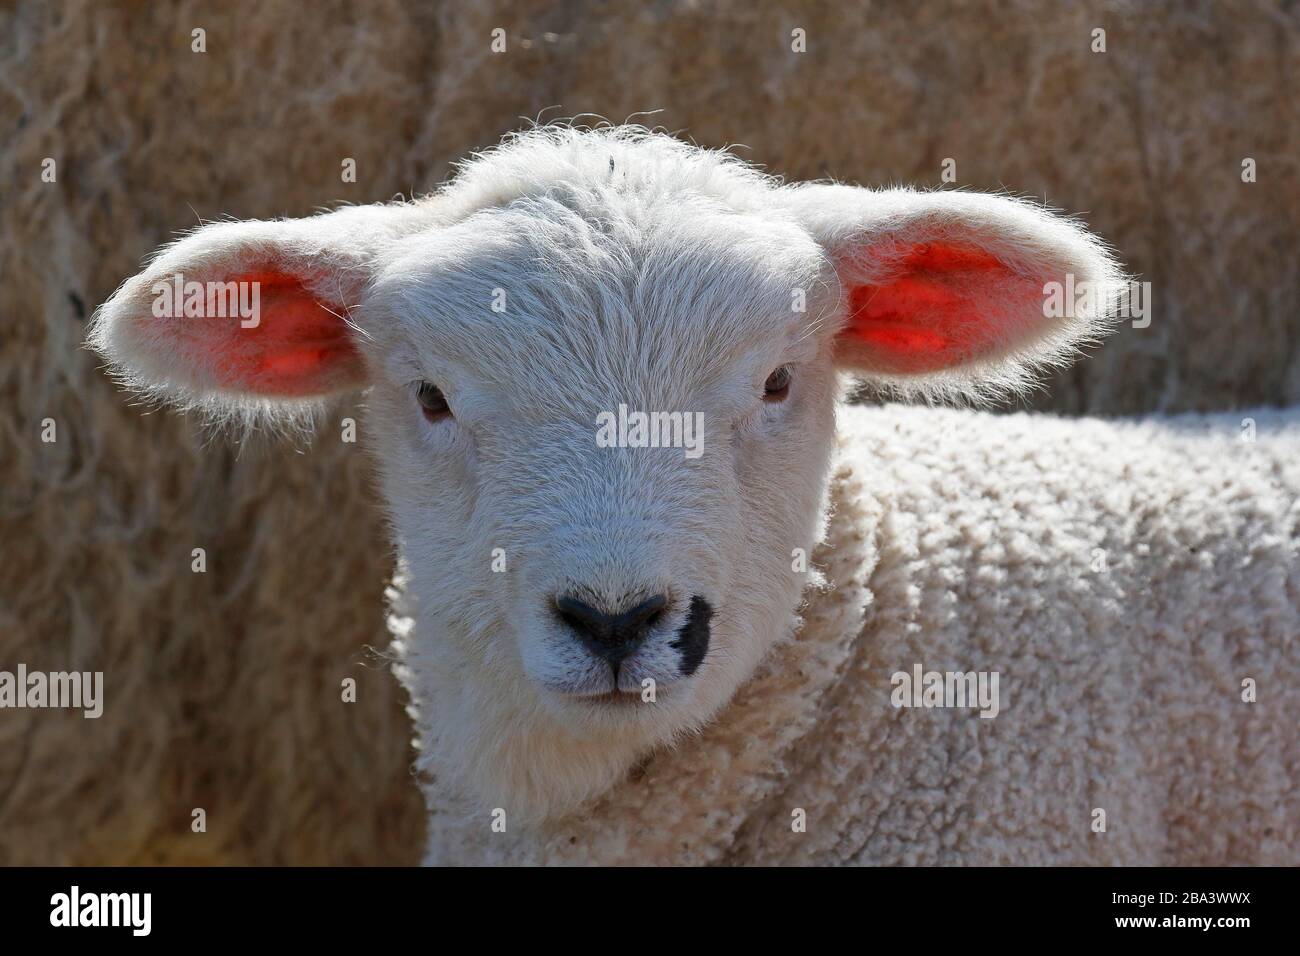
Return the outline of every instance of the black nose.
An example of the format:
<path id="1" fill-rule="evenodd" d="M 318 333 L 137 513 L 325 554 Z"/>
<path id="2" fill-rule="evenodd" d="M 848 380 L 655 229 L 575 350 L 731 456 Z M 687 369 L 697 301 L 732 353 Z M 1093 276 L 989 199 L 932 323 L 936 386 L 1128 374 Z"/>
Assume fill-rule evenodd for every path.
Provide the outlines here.
<path id="1" fill-rule="evenodd" d="M 616 614 L 606 614 L 573 597 L 561 596 L 555 600 L 556 613 L 563 622 L 570 627 L 588 650 L 616 666 L 636 650 L 667 604 L 666 596 L 655 595 Z"/>

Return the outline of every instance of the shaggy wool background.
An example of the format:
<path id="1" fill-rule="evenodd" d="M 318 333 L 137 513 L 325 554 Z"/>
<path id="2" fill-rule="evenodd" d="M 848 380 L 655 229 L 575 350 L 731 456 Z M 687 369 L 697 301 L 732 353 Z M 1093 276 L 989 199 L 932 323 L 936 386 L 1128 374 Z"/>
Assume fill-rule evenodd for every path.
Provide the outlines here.
<path id="1" fill-rule="evenodd" d="M 641 110 L 663 109 L 648 119 L 708 145 L 748 144 L 739 154 L 792 178 L 938 185 L 942 160 L 954 158 L 960 185 L 1032 194 L 1084 217 L 1154 289 L 1151 327 L 1123 330 L 1093 358 L 1053 380 L 1035 406 L 1072 413 L 1202 410 L 1300 402 L 1300 272 L 1293 267 L 1300 226 L 1300 11 L 1294 3 L 1057 4 L 1054 0 L 908 4 L 761 2 L 389 2 L 313 4 L 309 12 L 287 3 L 0 2 L 0 610 L 0 668 L 104 670 L 107 702 L 98 722 L 60 711 L 0 711 L 0 863 L 205 862 L 416 862 L 423 826 L 396 684 L 366 651 L 384 642 L 381 595 L 390 560 L 361 452 L 330 427 L 309 447 L 235 446 L 171 412 L 144 415 L 109 383 L 81 345 L 87 317 L 153 248 L 204 218 L 303 215 L 334 201 L 368 202 L 433 187 L 460 157 L 531 118 L 596 113 L 619 121 Z M 191 548 L 207 548 L 209 573 L 190 573 Z M 357 678 L 358 702 L 340 702 L 340 680 Z M 808 53 L 790 53 L 792 28 L 807 30 Z M 507 30 L 508 52 L 490 53 L 492 28 Z M 1092 28 L 1107 29 L 1107 53 L 1090 52 Z M 1258 183 L 1241 182 L 1242 158 L 1257 160 Z M 207 810 L 208 833 L 190 832 L 194 807 Z M 193 28 L 207 30 L 207 53 L 190 52 Z M 42 419 L 57 421 L 58 442 L 40 442 Z M 43 158 L 57 160 L 57 183 L 41 182 Z M 357 182 L 340 182 L 340 163 L 356 159 Z"/>

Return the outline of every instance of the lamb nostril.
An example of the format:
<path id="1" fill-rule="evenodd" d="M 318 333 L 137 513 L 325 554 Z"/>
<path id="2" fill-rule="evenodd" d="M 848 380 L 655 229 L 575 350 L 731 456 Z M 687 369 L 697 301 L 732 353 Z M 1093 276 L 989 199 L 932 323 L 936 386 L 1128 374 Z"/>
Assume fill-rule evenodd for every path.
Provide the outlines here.
<path id="1" fill-rule="evenodd" d="M 617 613 L 607 614 L 576 598 L 566 595 L 555 599 L 555 613 L 591 652 L 613 664 L 618 663 L 633 653 L 660 617 L 667 604 L 665 595 L 655 595 Z"/>
<path id="2" fill-rule="evenodd" d="M 654 595 L 620 614 L 617 619 L 624 628 L 644 632 L 649 630 L 661 615 L 667 603 L 666 597 L 662 595 Z"/>

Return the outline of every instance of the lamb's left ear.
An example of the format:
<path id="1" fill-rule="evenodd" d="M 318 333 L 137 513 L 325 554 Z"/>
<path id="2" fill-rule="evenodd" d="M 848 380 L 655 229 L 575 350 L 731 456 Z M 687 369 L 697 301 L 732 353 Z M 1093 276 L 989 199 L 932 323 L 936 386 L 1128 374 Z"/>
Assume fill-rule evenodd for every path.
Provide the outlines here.
<path id="1" fill-rule="evenodd" d="M 919 192 L 909 189 L 871 190 L 841 185 L 808 185 L 788 189 L 797 214 L 834 261 L 841 286 L 842 325 L 836 345 L 840 366 L 906 390 L 975 394 L 1021 387 L 1037 366 L 1062 362 L 1076 353 L 1077 347 L 1106 333 L 1120 300 L 1123 274 L 1103 244 L 1077 225 L 1022 200 L 953 191 Z"/>
<path id="2" fill-rule="evenodd" d="M 364 384 L 365 370 L 348 312 L 365 290 L 376 254 L 389 241 L 416 225 L 421 209 L 414 204 L 350 207 L 304 219 L 215 223 L 201 228 L 161 251 L 144 271 L 124 283 L 98 313 L 88 343 L 106 357 L 119 376 L 138 390 L 188 403 L 225 408 L 269 408 L 312 399 Z"/>

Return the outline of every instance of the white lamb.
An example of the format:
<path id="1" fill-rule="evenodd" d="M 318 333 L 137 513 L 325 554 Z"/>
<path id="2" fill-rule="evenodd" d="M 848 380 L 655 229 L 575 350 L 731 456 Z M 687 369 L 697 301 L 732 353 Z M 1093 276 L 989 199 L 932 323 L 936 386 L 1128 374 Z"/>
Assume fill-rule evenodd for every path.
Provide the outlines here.
<path id="1" fill-rule="evenodd" d="M 544 128 L 476 157 L 438 195 L 416 202 L 344 209 L 304 220 L 210 224 L 168 248 L 102 307 L 91 339 L 134 388 L 227 415 L 297 418 L 334 391 L 367 388 L 369 435 L 402 560 L 392 623 L 399 675 L 411 693 L 430 815 L 428 862 L 1299 863 L 1297 828 L 1300 426 L 1281 413 L 1111 424 L 900 406 L 837 409 L 844 372 L 912 396 L 974 399 L 1012 393 L 1107 330 L 1119 271 L 1103 246 L 1074 224 L 1022 201 L 977 194 L 781 184 L 732 158 L 637 129 Z M 215 308 L 206 284 L 235 282 L 258 290 L 256 315 Z M 1050 319 L 1044 289 L 1065 282 L 1101 293 Z M 155 307 L 179 287 L 189 306 Z"/>

